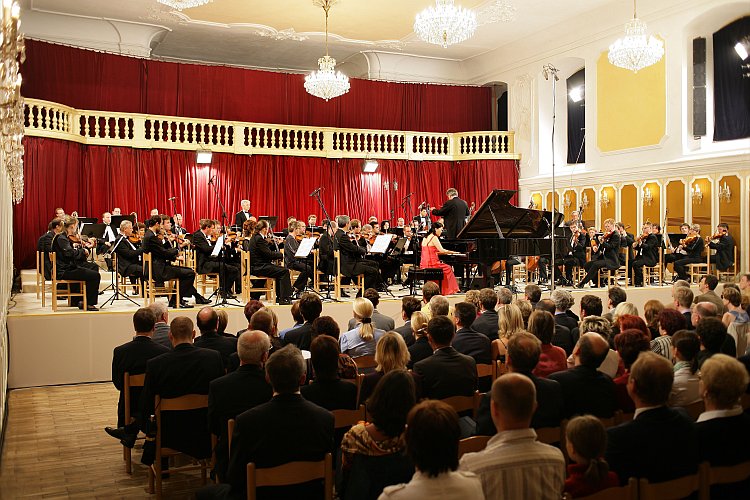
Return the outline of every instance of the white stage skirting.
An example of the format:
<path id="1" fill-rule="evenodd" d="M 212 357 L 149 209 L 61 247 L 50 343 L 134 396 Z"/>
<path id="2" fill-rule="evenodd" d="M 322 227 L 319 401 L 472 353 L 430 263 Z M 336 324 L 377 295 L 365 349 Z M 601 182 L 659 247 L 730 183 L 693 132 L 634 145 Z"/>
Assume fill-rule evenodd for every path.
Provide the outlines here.
<path id="1" fill-rule="evenodd" d="M 111 380 L 111 357 L 113 348 L 130 340 L 133 334 L 131 317 L 136 305 L 119 305 L 111 310 L 84 313 L 66 307 L 53 314 L 48 306 L 43 310 L 34 293 L 23 293 L 15 296 L 16 306 L 9 311 L 8 321 L 9 341 L 9 388 L 15 388 L 106 381 Z M 671 302 L 671 287 L 627 288 L 628 298 L 642 313 L 643 305 L 647 300 L 656 299 L 662 302 Z M 344 328 L 351 315 L 351 301 L 339 303 L 324 303 L 323 314 L 332 316 Z M 382 313 L 395 319 L 397 327 L 402 324 L 399 299 L 382 300 L 378 309 Z M 230 318 L 228 331 L 237 332 L 247 326 L 242 307 L 227 308 Z M 279 329 L 293 325 L 289 306 L 272 306 L 279 318 Z M 585 294 L 594 294 L 602 297 L 605 308 L 607 303 L 606 289 L 571 290 L 576 300 L 573 310 L 578 313 L 578 299 Z M 187 316 L 194 319 L 198 309 L 170 310 L 170 319 L 177 316 Z M 462 294 L 448 298 L 452 303 L 463 299 Z"/>

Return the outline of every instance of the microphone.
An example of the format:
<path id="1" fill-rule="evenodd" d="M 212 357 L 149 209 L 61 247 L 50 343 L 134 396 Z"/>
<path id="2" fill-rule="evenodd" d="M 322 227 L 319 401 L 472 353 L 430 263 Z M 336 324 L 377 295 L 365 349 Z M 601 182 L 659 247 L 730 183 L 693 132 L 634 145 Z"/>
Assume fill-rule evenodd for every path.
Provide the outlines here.
<path id="1" fill-rule="evenodd" d="M 309 196 L 311 197 L 316 195 L 319 194 L 320 191 L 323 190 L 323 187 L 318 187 L 320 188 L 316 188 L 313 192 L 311 192 Z"/>
<path id="2" fill-rule="evenodd" d="M 173 196 L 173 197 L 168 198 L 168 201 L 171 201 L 176 199 L 177 198 Z"/>
<path id="3" fill-rule="evenodd" d="M 543 65 L 543 69 L 542 73 L 545 79 L 545 80 L 549 80 L 550 73 L 551 74 L 552 74 L 554 78 L 555 81 L 559 81 L 559 78 L 557 74 L 558 70 L 557 68 L 550 63 Z"/>
<path id="4" fill-rule="evenodd" d="M 214 181 L 215 178 L 213 177 L 212 176 L 209 180 L 208 185 L 213 185 Z"/>

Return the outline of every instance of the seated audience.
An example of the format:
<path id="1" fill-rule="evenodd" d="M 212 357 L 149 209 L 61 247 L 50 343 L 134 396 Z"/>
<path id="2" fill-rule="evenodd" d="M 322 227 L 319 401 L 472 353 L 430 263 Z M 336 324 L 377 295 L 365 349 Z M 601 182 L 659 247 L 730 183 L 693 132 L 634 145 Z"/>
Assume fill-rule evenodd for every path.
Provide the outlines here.
<path id="1" fill-rule="evenodd" d="M 630 329 L 635 329 L 639 331 L 647 341 L 651 342 L 651 333 L 644 319 L 636 315 L 626 314 L 618 315 L 616 324 L 618 333 Z M 616 339 L 616 333 L 615 336 L 612 340 Z"/>
<path id="2" fill-rule="evenodd" d="M 658 336 L 651 341 L 650 346 L 651 351 L 663 356 L 670 361 L 672 361 L 672 337 L 677 331 L 686 329 L 687 325 L 684 316 L 675 309 L 668 308 L 661 311 L 658 316 L 657 320 Z"/>
<path id="3" fill-rule="evenodd" d="M 403 434 L 408 413 L 416 403 L 415 390 L 413 379 L 405 370 L 394 370 L 384 376 L 367 402 L 367 416 L 370 422 L 362 422 L 352 427 L 345 435 L 341 443 L 343 483 L 339 496 L 346 500 L 377 498 L 386 486 L 408 481 L 413 473 L 413 465 L 404 457 L 405 443 Z"/>
<path id="4" fill-rule="evenodd" d="M 717 317 L 707 317 L 700 320 L 696 325 L 696 332 L 701 342 L 701 350 L 697 356 L 698 368 L 700 369 L 705 361 L 715 354 L 722 353 L 722 348 L 728 336 L 726 327 Z M 713 305 L 709 303 L 696 304 L 696 308 L 706 304 Z"/>
<path id="5" fill-rule="evenodd" d="M 372 321 L 372 313 L 374 309 L 369 299 L 360 297 L 355 299 L 353 303 L 353 313 L 358 322 L 357 327 L 342 334 L 339 340 L 342 353 L 348 354 L 354 358 L 361 356 L 370 356 L 374 355 L 377 341 L 386 333 L 382 330 L 374 328 Z"/>
<path id="6" fill-rule="evenodd" d="M 573 498 L 585 497 L 605 489 L 619 486 L 619 480 L 616 473 L 609 470 L 609 466 L 604 458 L 607 441 L 607 432 L 600 420 L 589 415 L 572 418 L 566 426 L 566 444 L 568 455 L 573 463 L 567 466 L 568 477 L 565 481 L 565 492 Z"/>
<path id="7" fill-rule="evenodd" d="M 533 372 L 536 376 L 544 378 L 553 373 L 567 369 L 567 356 L 564 350 L 560 347 L 552 345 L 552 339 L 555 327 L 555 319 L 549 312 L 538 309 L 531 314 L 529 321 L 528 330 L 540 340 L 541 344 L 541 354 L 538 362 Z"/>
<path id="8" fill-rule="evenodd" d="M 501 288 L 496 292 L 497 298 L 497 303 L 499 307 L 502 307 L 509 304 L 513 303 L 513 293 L 510 289 L 506 288 Z"/>
<path id="9" fill-rule="evenodd" d="M 284 341 L 287 345 L 291 344 L 296 346 L 299 350 L 309 350 L 312 339 L 311 338 L 312 322 L 319 317 L 322 311 L 322 302 L 318 295 L 311 293 L 304 293 L 299 300 L 300 312 L 305 322 L 300 326 L 287 332 L 284 337 Z"/>
<path id="10" fill-rule="evenodd" d="M 218 439 L 215 450 L 216 459 L 215 470 L 220 481 L 224 481 L 228 464 L 228 429 L 227 422 L 243 412 L 270 400 L 273 392 L 265 377 L 264 366 L 269 354 L 270 342 L 268 335 L 258 330 L 247 330 L 238 337 L 237 348 L 240 365 L 238 369 L 210 382 L 208 397 L 208 411 L 209 429 Z"/>
<path id="11" fill-rule="evenodd" d="M 691 307 L 693 300 L 693 291 L 688 287 L 677 287 L 673 289 L 674 307 L 685 317 L 687 324 L 687 329 L 693 330 L 695 326 L 692 321 L 692 312 Z"/>
<path id="12" fill-rule="evenodd" d="M 666 406 L 672 386 L 673 370 L 671 363 L 663 357 L 651 352 L 643 352 L 632 366 L 628 383 L 628 391 L 635 405 L 636 411 L 632 421 L 608 429 L 608 443 L 605 458 L 623 485 L 631 477 L 648 479 L 652 484 L 694 474 L 698 468 L 698 449 L 695 425 L 684 411 L 673 409 Z"/>
<path id="13" fill-rule="evenodd" d="M 227 329 L 229 319 L 227 311 L 224 309 L 219 309 L 216 311 L 218 318 L 217 333 L 221 336 L 233 338 L 236 338 L 236 336 L 226 332 L 226 327 Z"/>
<path id="14" fill-rule="evenodd" d="M 659 329 L 659 316 L 664 309 L 665 309 L 663 303 L 654 299 L 650 299 L 644 305 L 644 317 L 650 333 L 652 341 L 659 337 L 660 334 Z"/>
<path id="15" fill-rule="evenodd" d="M 320 316 L 311 323 L 311 338 L 313 339 L 319 335 L 327 335 L 333 338 L 338 342 L 339 340 L 340 330 L 336 321 L 331 316 Z M 338 365 L 338 369 L 337 373 L 339 378 L 344 379 L 356 379 L 357 375 L 357 368 L 353 359 L 347 354 L 339 353 Z"/>
<path id="16" fill-rule="evenodd" d="M 528 284 L 524 289 L 524 299 L 530 302 L 532 309 L 536 309 L 536 304 L 540 301 L 542 292 L 541 288 L 535 284 Z"/>
<path id="17" fill-rule="evenodd" d="M 431 317 L 431 313 L 429 305 L 430 301 L 432 297 L 440 294 L 440 289 L 436 282 L 428 281 L 423 284 L 422 290 L 422 303 L 421 312 L 426 315 L 428 322 Z"/>
<path id="18" fill-rule="evenodd" d="M 464 302 L 467 302 L 473 304 L 478 312 L 478 317 L 481 310 L 481 305 L 480 294 L 479 290 L 472 289 L 467 291 L 464 298 Z"/>
<path id="19" fill-rule="evenodd" d="M 698 287 L 700 294 L 695 296 L 693 300 L 693 304 L 697 304 L 703 302 L 709 302 L 715 305 L 719 314 L 723 314 L 725 311 L 724 303 L 719 295 L 715 291 L 716 288 L 719 282 L 718 278 L 714 275 L 709 275 L 701 277 Z"/>
<path id="20" fill-rule="evenodd" d="M 521 312 L 522 317 L 524 326 L 524 328 L 527 328 L 529 318 L 532 312 L 533 312 L 531 304 L 528 300 L 518 299 L 511 302 L 518 307 Z"/>
<path id="21" fill-rule="evenodd" d="M 610 344 L 614 345 L 610 340 L 612 335 L 612 327 L 609 321 L 603 317 L 595 316 L 587 316 L 581 320 L 579 330 L 581 335 L 588 332 L 592 332 L 597 333 L 605 339 Z M 613 379 L 623 374 L 625 370 L 623 363 L 616 351 L 610 348 L 607 356 L 597 370 L 608 375 Z M 575 364 L 573 355 L 567 358 L 568 368 L 572 368 Z"/>
<path id="22" fill-rule="evenodd" d="M 556 323 L 565 327 L 571 331 L 578 326 L 578 320 L 571 316 L 570 309 L 574 303 L 574 300 L 571 293 L 561 288 L 556 288 L 551 295 L 551 299 L 555 306 L 554 319 Z M 570 347 L 572 351 L 573 342 L 572 342 Z"/>
<path id="23" fill-rule="evenodd" d="M 558 322 L 555 322 L 555 327 L 552 342 L 553 345 L 563 348 L 568 355 L 571 354 L 574 346 L 573 337 L 570 329 Z M 548 312 L 554 316 L 556 311 L 556 307 L 553 301 L 549 299 L 544 299 L 539 301 L 536 307 L 536 310 L 542 310 Z"/>
<path id="24" fill-rule="evenodd" d="M 402 297 L 402 318 L 405 322 L 405 324 L 393 330 L 402 335 L 408 347 L 415 343 L 415 339 L 411 325 L 411 318 L 414 313 L 419 311 L 421 307 L 419 300 L 415 297 L 411 296 Z"/>
<path id="25" fill-rule="evenodd" d="M 618 409 L 626 413 L 633 413 L 635 410 L 634 404 L 628 394 L 627 386 L 629 375 L 629 371 L 632 365 L 637 359 L 640 353 L 649 350 L 650 344 L 648 340 L 639 329 L 628 329 L 619 333 L 615 338 L 615 343 L 616 349 L 622 360 L 625 367 L 625 373 L 613 380 L 615 384 L 615 391 Z"/>
<path id="26" fill-rule="evenodd" d="M 452 342 L 452 346 L 460 353 L 470 356 L 474 359 L 477 364 L 489 364 L 492 362 L 491 351 L 491 342 L 487 336 L 476 331 L 471 326 L 477 316 L 475 307 L 472 304 L 465 302 L 455 304 L 454 319 L 456 327 L 456 334 Z"/>
<path id="27" fill-rule="evenodd" d="M 618 305 L 627 301 L 627 295 L 626 291 L 622 288 L 618 286 L 611 286 L 608 290 L 608 312 L 602 315 L 604 317 L 614 324 L 615 322 L 615 317 L 616 309 Z"/>
<path id="28" fill-rule="evenodd" d="M 524 499 L 535 500 L 539 499 L 558 500 L 562 492 L 565 478 L 565 461 L 559 448 L 537 442 L 534 430 L 529 428 L 537 404 L 534 384 L 525 376 L 514 372 L 498 378 L 493 384 L 491 394 L 491 414 L 498 433 L 490 439 L 484 451 L 464 454 L 459 463 L 459 470 L 474 472 L 480 477 L 485 498 L 494 500 L 517 499 L 521 495 Z"/>
<path id="29" fill-rule="evenodd" d="M 492 349 L 492 359 L 498 359 L 504 362 L 507 349 L 508 340 L 515 334 L 524 330 L 523 318 L 520 309 L 515 304 L 509 304 L 502 307 L 497 314 L 499 317 L 497 335 L 496 339 L 492 341 L 491 347 Z"/>
<path id="30" fill-rule="evenodd" d="M 364 291 L 363 297 L 369 300 L 373 304 L 372 322 L 375 328 L 386 331 L 390 331 L 395 329 L 395 323 L 393 318 L 381 314 L 377 309 L 379 302 L 380 296 L 377 290 L 373 288 L 369 288 Z M 358 320 L 354 317 L 348 321 L 348 330 L 351 330 L 355 328 Z"/>
<path id="31" fill-rule="evenodd" d="M 487 336 L 492 341 L 498 339 L 498 313 L 496 309 L 498 298 L 494 290 L 490 288 L 486 288 L 479 291 L 479 299 L 481 306 L 480 314 L 473 323 L 473 329 Z"/>
<path id="32" fill-rule="evenodd" d="M 588 294 L 581 297 L 580 302 L 580 307 L 581 319 L 578 321 L 582 320 L 588 316 L 594 316 L 601 317 L 603 309 L 602 300 L 597 296 Z M 579 326 L 571 330 L 572 339 L 577 343 L 581 333 Z"/>
<path id="33" fill-rule="evenodd" d="M 265 307 L 265 306 L 260 300 L 252 299 L 245 304 L 244 308 L 243 313 L 247 320 L 248 325 L 253 315 L 259 310 Z M 244 329 L 237 332 L 237 336 L 238 336 L 247 329 Z"/>
<path id="34" fill-rule="evenodd" d="M 280 339 L 284 340 L 286 333 L 303 325 L 304 323 L 304 319 L 300 311 L 299 300 L 297 300 L 292 303 L 290 310 L 290 313 L 295 323 L 291 327 L 281 330 L 278 335 Z"/>
<path id="35" fill-rule="evenodd" d="M 283 347 L 283 342 L 278 336 L 277 324 L 275 320 L 276 316 L 272 309 L 265 308 L 256 312 L 251 319 L 249 325 L 249 330 L 259 330 L 267 334 L 271 345 L 269 355 L 275 351 Z"/>
<path id="36" fill-rule="evenodd" d="M 447 298 L 441 295 L 434 295 L 430 300 L 429 305 L 430 313 L 430 317 L 433 318 L 437 316 L 450 316 L 450 306 L 449 302 Z"/>
<path id="37" fill-rule="evenodd" d="M 742 297 L 739 290 L 726 286 L 722 292 L 722 299 L 727 312 L 722 315 L 722 322 L 728 327 L 733 323 L 742 324 L 750 322 L 750 317 L 746 311 L 741 307 Z"/>
<path id="38" fill-rule="evenodd" d="M 694 330 L 703 318 L 714 318 L 721 319 L 721 316 L 715 304 L 708 302 L 702 302 L 693 306 L 691 319 Z M 726 335 L 720 348 L 719 352 L 735 357 L 737 356 L 737 346 L 734 337 L 730 335 Z"/>
<path id="39" fill-rule="evenodd" d="M 315 374 L 315 378 L 313 382 L 307 385 L 303 385 L 300 390 L 304 398 L 328 410 L 345 409 L 356 409 L 357 388 L 354 383 L 342 381 L 337 375 L 339 359 L 339 351 L 338 342 L 333 338 L 326 335 L 318 335 L 313 340 L 311 346 L 311 360 Z"/>
<path id="40" fill-rule="evenodd" d="M 410 356 L 410 360 L 407 366 L 410 370 L 415 363 L 429 357 L 434 353 L 427 337 L 427 326 L 429 319 L 423 312 L 419 311 L 412 314 L 410 322 L 415 339 L 415 343 L 408 347 Z"/>
<path id="41" fill-rule="evenodd" d="M 219 321 L 218 314 L 214 308 L 208 306 L 203 308 L 197 313 L 196 324 L 201 333 L 200 337 L 196 338 L 194 344 L 198 347 L 215 350 L 221 354 L 225 369 L 229 367 L 229 359 L 231 355 L 237 351 L 237 337 L 225 337 L 220 335 L 217 330 Z"/>
<path id="42" fill-rule="evenodd" d="M 362 380 L 360 388 L 359 404 L 364 403 L 372 393 L 374 389 L 383 376 L 393 370 L 405 370 L 410 359 L 408 348 L 400 335 L 394 332 L 386 332 L 377 342 L 375 353 L 375 360 L 377 364 L 375 371 L 366 375 Z"/>
<path id="43" fill-rule="evenodd" d="M 672 350 L 674 362 L 674 378 L 672 388 L 668 402 L 669 406 L 675 407 L 679 406 L 684 407 L 701 400 L 699 389 L 700 376 L 698 374 L 698 367 L 697 356 L 700 351 L 700 340 L 694 331 L 686 330 L 679 330 L 672 336 Z"/>
<path id="44" fill-rule="evenodd" d="M 600 334 L 589 332 L 582 335 L 573 353 L 574 367 L 568 370 L 551 374 L 548 378 L 559 382 L 562 388 L 566 417 L 584 414 L 590 414 L 602 418 L 608 418 L 612 417 L 616 408 L 615 391 L 614 383 L 609 376 L 597 370 L 609 354 L 609 344 Z"/>
<path id="45" fill-rule="evenodd" d="M 159 344 L 171 350 L 172 349 L 172 345 L 169 339 L 169 318 L 167 305 L 161 302 L 154 302 L 147 307 L 155 314 L 156 322 L 154 328 L 154 332 L 152 339 L 155 343 Z"/>
<path id="46" fill-rule="evenodd" d="M 481 481 L 474 473 L 466 471 L 455 471 L 458 467 L 458 444 L 460 436 L 459 418 L 454 409 L 443 402 L 432 400 L 426 400 L 412 408 L 408 415 L 405 436 L 407 452 L 417 470 L 408 484 L 402 484 L 386 487 L 378 500 L 429 498 L 438 498 L 446 500 L 484 500 Z"/>

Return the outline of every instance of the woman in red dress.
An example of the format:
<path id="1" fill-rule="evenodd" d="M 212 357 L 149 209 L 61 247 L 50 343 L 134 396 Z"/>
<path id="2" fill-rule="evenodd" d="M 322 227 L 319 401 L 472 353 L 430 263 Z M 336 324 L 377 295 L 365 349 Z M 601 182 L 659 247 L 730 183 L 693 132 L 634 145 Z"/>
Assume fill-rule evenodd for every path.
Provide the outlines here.
<path id="1" fill-rule="evenodd" d="M 459 289 L 452 267 L 440 261 L 437 254 L 457 254 L 458 252 L 449 251 L 444 249 L 439 241 L 439 237 L 443 231 L 443 225 L 438 222 L 434 222 L 427 236 L 423 239 L 421 249 L 422 247 L 420 266 L 422 269 L 427 268 L 439 268 L 443 270 L 443 279 L 441 285 L 441 295 L 446 296 L 456 293 Z"/>

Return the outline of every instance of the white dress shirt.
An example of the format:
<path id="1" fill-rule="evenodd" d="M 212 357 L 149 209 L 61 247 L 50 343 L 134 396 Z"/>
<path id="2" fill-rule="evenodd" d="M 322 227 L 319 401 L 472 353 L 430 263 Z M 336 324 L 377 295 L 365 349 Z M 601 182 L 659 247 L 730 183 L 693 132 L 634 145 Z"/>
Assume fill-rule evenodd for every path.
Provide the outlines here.
<path id="1" fill-rule="evenodd" d="M 446 500 L 481 500 L 485 499 L 482 489 L 482 485 L 477 475 L 467 471 L 455 471 L 443 473 L 434 478 L 416 471 L 409 483 L 387 486 L 377 500 L 421 500 L 425 499 Z"/>
<path id="2" fill-rule="evenodd" d="M 730 409 L 726 409 L 707 411 L 701 413 L 697 420 L 697 424 L 698 423 L 718 418 L 722 418 L 733 417 L 739 415 L 743 413 L 743 408 L 738 405 Z"/>
<path id="3" fill-rule="evenodd" d="M 690 368 L 690 363 L 683 361 L 678 361 L 674 367 L 674 379 L 670 396 L 668 402 L 669 406 L 674 406 L 684 407 L 701 400 L 699 392 L 699 383 L 700 379 L 698 373 L 692 374 Z"/>

